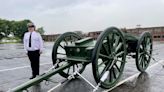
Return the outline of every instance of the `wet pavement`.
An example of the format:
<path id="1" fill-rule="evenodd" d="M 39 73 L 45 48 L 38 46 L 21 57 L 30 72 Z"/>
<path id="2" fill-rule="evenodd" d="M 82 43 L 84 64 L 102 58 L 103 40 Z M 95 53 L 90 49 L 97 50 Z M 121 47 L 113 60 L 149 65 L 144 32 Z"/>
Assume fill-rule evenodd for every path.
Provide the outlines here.
<path id="1" fill-rule="evenodd" d="M 22 44 L 0 44 L 0 92 L 5 92 L 29 80 L 29 78 L 31 75 L 31 70 L 29 65 L 30 65 L 28 58 L 24 52 Z M 164 62 L 163 62 L 156 64 L 158 62 L 151 60 L 150 68 L 148 69 L 147 69 L 146 73 L 142 73 L 140 74 L 137 69 L 135 64 L 135 60 L 130 58 L 127 58 L 127 63 L 125 64 L 125 68 L 123 74 L 123 75 L 120 81 L 121 83 L 123 80 L 123 83 L 112 90 L 109 92 L 164 92 L 163 90 L 164 86 L 164 68 L 162 67 L 162 63 L 164 64 Z M 67 82 L 61 86 L 51 92 L 90 92 L 94 89 L 80 77 L 78 79 L 72 80 Z M 41 61 L 40 72 L 42 73 L 49 69 L 52 65 L 51 55 L 53 43 L 45 43 L 45 49 L 42 55 L 41 56 Z M 43 81 L 41 84 L 33 86 L 34 87 L 29 88 L 29 92 L 46 92 L 52 88 L 57 85 L 57 82 L 61 82 L 64 78 L 57 74 L 50 78 L 56 83 L 47 82 Z M 164 60 L 163 56 L 164 54 L 164 44 L 162 44 L 155 42 L 154 45 L 153 57 L 158 61 L 160 60 Z M 86 68 L 82 75 L 87 79 L 93 84 L 96 85 L 95 81 L 92 74 L 92 67 L 90 63 Z M 98 88 L 100 89 L 96 92 L 107 92 L 111 89 L 106 89 Z"/>

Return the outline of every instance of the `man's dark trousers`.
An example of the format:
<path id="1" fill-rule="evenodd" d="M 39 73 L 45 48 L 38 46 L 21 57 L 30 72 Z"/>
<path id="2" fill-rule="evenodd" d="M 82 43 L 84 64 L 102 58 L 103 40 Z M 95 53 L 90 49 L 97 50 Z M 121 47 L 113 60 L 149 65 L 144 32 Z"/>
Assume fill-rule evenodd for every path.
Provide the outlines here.
<path id="1" fill-rule="evenodd" d="M 39 50 L 34 50 L 36 51 L 28 51 L 28 56 L 30 60 L 32 71 L 32 76 L 35 77 L 38 75 L 39 75 L 39 67 L 40 59 L 40 55 Z"/>

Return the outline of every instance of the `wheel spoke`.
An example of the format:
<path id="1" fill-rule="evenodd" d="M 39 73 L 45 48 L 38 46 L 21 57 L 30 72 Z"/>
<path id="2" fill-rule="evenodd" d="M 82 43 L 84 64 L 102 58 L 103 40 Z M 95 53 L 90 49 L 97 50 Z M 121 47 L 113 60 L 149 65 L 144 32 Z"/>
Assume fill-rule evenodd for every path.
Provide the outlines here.
<path id="1" fill-rule="evenodd" d="M 143 51 L 144 50 L 142 44 L 140 46 L 140 51 Z"/>
<path id="2" fill-rule="evenodd" d="M 140 53 L 138 61 L 139 60 L 140 61 L 142 59 L 142 55 Z"/>
<path id="3" fill-rule="evenodd" d="M 64 49 L 64 47 L 60 44 L 59 46 Z"/>
<path id="4" fill-rule="evenodd" d="M 114 58 L 111 57 L 100 53 L 99 55 L 101 58 L 105 58 L 110 60 Z"/>
<path id="5" fill-rule="evenodd" d="M 73 40 L 72 36 L 70 36 L 70 41 L 72 45 Z"/>
<path id="6" fill-rule="evenodd" d="M 143 65 L 144 57 L 142 57 L 140 63 L 140 65 L 143 69 Z"/>
<path id="7" fill-rule="evenodd" d="M 147 43 L 147 47 L 146 45 L 147 51 L 151 51 L 152 50 L 151 46 L 152 46 L 150 39 L 149 37 L 149 43 Z"/>
<path id="8" fill-rule="evenodd" d="M 152 44 L 151 39 L 150 42 L 148 45 L 149 46 L 153 45 Z"/>
<path id="9" fill-rule="evenodd" d="M 111 71 L 110 70 L 109 75 L 110 75 L 109 80 L 111 83 L 113 80 L 113 76 Z"/>
<path id="10" fill-rule="evenodd" d="M 141 51 L 140 56 L 144 54 L 144 52 L 142 52 Z"/>
<path id="11" fill-rule="evenodd" d="M 145 46 L 147 43 L 148 39 L 149 38 L 145 37 Z"/>
<path id="12" fill-rule="evenodd" d="M 109 35 L 108 37 L 107 35 L 107 41 L 109 48 L 111 54 L 113 51 L 112 45 L 110 39 Z"/>
<path id="13" fill-rule="evenodd" d="M 120 37 L 118 36 L 114 46 L 115 48 L 117 46 L 120 40 Z"/>
<path id="14" fill-rule="evenodd" d="M 73 72 L 75 72 L 75 66 L 73 64 Z"/>
<path id="15" fill-rule="evenodd" d="M 120 68 L 118 67 L 116 63 L 114 64 L 118 71 L 121 72 Z"/>
<path id="16" fill-rule="evenodd" d="M 148 63 L 148 61 L 145 55 L 144 66 L 146 67 Z"/>
<path id="17" fill-rule="evenodd" d="M 108 68 L 108 66 L 105 66 L 100 74 L 100 78 L 101 78 Z"/>
<path id="18" fill-rule="evenodd" d="M 141 45 L 143 48 L 144 51 L 145 49 L 145 42 L 144 44 L 145 40 L 144 42 L 145 38 L 144 37 L 142 42 Z"/>
<path id="19" fill-rule="evenodd" d="M 142 61 L 142 67 L 144 70 L 145 64 L 144 63 L 146 62 Z"/>
<path id="20" fill-rule="evenodd" d="M 116 57 L 120 56 L 124 54 L 124 51 L 122 51 L 118 53 L 117 52 Z"/>
<path id="21" fill-rule="evenodd" d="M 109 53 L 107 49 L 103 43 L 102 46 L 107 55 L 109 55 Z"/>
<path id="22" fill-rule="evenodd" d="M 114 33 L 112 34 L 111 45 L 113 46 L 115 34 Z"/>
<path id="23" fill-rule="evenodd" d="M 150 49 L 145 52 L 148 53 L 152 52 L 152 49 Z"/>
<path id="24" fill-rule="evenodd" d="M 67 74 L 69 74 L 70 68 L 70 66 L 67 71 Z"/>
<path id="25" fill-rule="evenodd" d="M 150 53 L 145 53 L 150 57 L 151 57 Z"/>
<path id="26" fill-rule="evenodd" d="M 108 62 L 107 60 L 104 62 L 102 62 L 98 65 L 99 67 L 104 64 Z"/>
<path id="27" fill-rule="evenodd" d="M 144 69 L 146 67 L 148 63 L 147 60 L 146 55 L 144 55 L 143 67 Z"/>
<path id="28" fill-rule="evenodd" d="M 102 71 L 100 75 L 100 79 L 106 71 L 110 66 L 111 62 L 108 62 L 107 64 Z"/>
<path id="29" fill-rule="evenodd" d="M 144 69 L 145 67 L 145 56 L 143 56 L 143 58 L 142 65 Z"/>
<path id="30" fill-rule="evenodd" d="M 145 57 L 145 60 L 146 64 L 149 64 L 149 59 L 150 57 L 146 54 Z M 146 56 L 147 55 L 147 58 Z"/>
<path id="31" fill-rule="evenodd" d="M 143 55 L 139 57 L 141 58 L 139 59 L 140 61 L 139 62 L 140 64 L 143 60 Z"/>
<path id="32" fill-rule="evenodd" d="M 143 46 L 144 44 L 144 51 L 146 48 L 146 43 L 147 45 L 146 39 L 148 38 L 144 37 Z"/>
<path id="33" fill-rule="evenodd" d="M 119 45 L 115 48 L 115 52 L 116 52 L 122 47 L 123 43 L 119 43 Z"/>
<path id="34" fill-rule="evenodd" d="M 146 42 L 148 46 L 150 43 L 150 38 L 149 39 L 148 37 Z"/>
<path id="35" fill-rule="evenodd" d="M 116 79 L 117 78 L 116 75 L 115 68 L 113 66 L 112 69 L 111 69 L 113 73 L 113 77 Z"/>
<path id="36" fill-rule="evenodd" d="M 149 47 L 149 38 L 146 38 L 145 41 L 145 45 L 146 51 Z"/>
<path id="37" fill-rule="evenodd" d="M 124 63 L 124 61 L 117 59 L 115 60 L 118 61 L 122 63 Z"/>
<path id="38" fill-rule="evenodd" d="M 68 44 L 68 43 L 65 38 L 64 41 L 66 44 L 67 46 Z"/>
<path id="39" fill-rule="evenodd" d="M 75 64 L 77 68 L 79 67 L 78 64 Z"/>

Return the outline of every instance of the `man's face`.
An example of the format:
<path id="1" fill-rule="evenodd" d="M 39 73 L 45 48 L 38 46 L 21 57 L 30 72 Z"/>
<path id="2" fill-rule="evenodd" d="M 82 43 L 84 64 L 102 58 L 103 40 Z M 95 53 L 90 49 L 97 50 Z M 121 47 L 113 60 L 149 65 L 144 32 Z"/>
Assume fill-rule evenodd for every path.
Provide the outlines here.
<path id="1" fill-rule="evenodd" d="M 28 28 L 29 33 L 30 32 L 35 31 L 35 26 L 33 25 L 29 25 Z"/>

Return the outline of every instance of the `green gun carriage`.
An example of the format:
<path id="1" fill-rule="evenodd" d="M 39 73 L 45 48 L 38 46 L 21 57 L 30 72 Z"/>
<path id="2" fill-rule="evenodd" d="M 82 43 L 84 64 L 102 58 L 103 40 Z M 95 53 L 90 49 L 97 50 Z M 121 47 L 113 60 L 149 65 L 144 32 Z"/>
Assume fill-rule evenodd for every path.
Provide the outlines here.
<path id="1" fill-rule="evenodd" d="M 39 83 L 44 80 L 47 80 L 52 76 L 57 73 L 58 73 L 63 77 L 67 78 L 75 72 L 78 72 L 80 75 L 85 69 L 86 65 L 90 64 L 91 62 L 92 66 L 92 69 L 94 78 L 97 84 L 98 84 L 103 88 L 110 88 L 114 86 L 118 83 L 121 76 L 123 72 L 126 61 L 126 56 L 128 55 L 135 59 L 137 68 L 140 72 L 144 72 L 147 68 L 150 62 L 152 53 L 152 37 L 150 33 L 148 32 L 144 32 L 139 36 L 134 36 L 134 35 L 123 32 L 115 27 L 111 27 L 109 28 L 108 28 L 104 31 L 98 36 L 97 40 L 93 40 L 91 37 L 83 38 L 77 34 L 72 32 L 67 32 L 59 36 L 56 40 L 53 47 L 52 55 L 52 59 L 54 67 L 54 68 L 46 73 L 43 74 L 13 89 L 14 92 L 17 92 L 26 89 L 31 86 L 35 84 Z M 74 77 L 78 77 L 77 73 Z"/>

